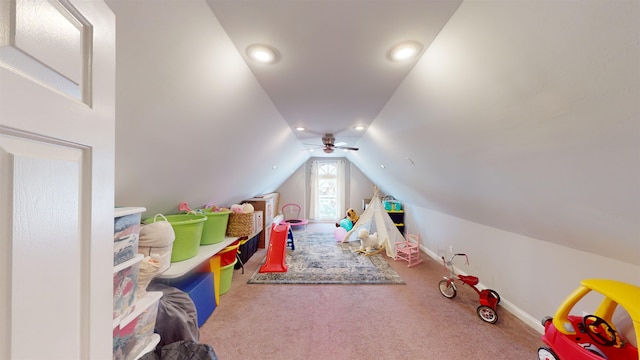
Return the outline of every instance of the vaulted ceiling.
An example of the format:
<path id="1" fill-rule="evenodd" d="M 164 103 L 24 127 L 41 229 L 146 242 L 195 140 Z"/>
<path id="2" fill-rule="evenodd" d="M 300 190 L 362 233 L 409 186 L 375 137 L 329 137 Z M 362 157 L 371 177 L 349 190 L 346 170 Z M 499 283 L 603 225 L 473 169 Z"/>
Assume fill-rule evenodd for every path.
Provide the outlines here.
<path id="1" fill-rule="evenodd" d="M 352 128 L 357 125 L 370 125 L 455 11 L 462 1 L 313 1 L 207 0 L 209 6 L 233 43 L 286 122 L 293 128 L 303 127 L 307 130 L 295 134 L 307 143 L 321 143 L 320 138 L 325 133 L 333 133 L 339 142 L 354 143 L 363 133 Z M 276 64 L 263 64 L 252 60 L 247 54 L 247 49 L 254 44 L 264 44 L 274 47 L 281 55 Z M 391 61 L 386 54 L 394 45 L 407 41 L 415 41 L 422 45 L 417 57 L 404 61 Z"/>
<path id="2" fill-rule="evenodd" d="M 107 0 L 117 20 L 116 198 L 119 204 L 144 205 L 154 212 L 171 211 L 180 201 L 228 203 L 276 189 L 309 158 L 305 143 L 321 143 L 321 134 L 334 131 L 337 140 L 361 148 L 345 155 L 375 183 L 404 202 L 502 230 L 637 264 L 639 247 L 640 199 L 639 43 L 638 28 L 640 5 L 636 0 L 609 2 L 472 1 L 348 0 L 259 0 L 141 1 Z M 408 63 L 391 63 L 384 57 L 391 46 L 402 40 L 417 40 L 424 46 L 419 59 Z M 265 43 L 279 50 L 280 62 L 261 66 L 248 60 L 245 49 L 252 43 Z M 369 127 L 363 134 L 352 131 L 352 126 L 363 123 Z M 296 133 L 292 127 L 305 126 L 312 132 Z"/>

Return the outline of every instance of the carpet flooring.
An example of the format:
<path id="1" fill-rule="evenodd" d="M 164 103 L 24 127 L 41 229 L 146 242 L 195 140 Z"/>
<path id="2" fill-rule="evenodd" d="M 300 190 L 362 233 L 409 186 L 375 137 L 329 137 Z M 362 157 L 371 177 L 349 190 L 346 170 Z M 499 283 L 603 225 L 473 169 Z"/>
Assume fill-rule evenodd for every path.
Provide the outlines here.
<path id="1" fill-rule="evenodd" d="M 212 345 L 220 360 L 253 359 L 278 360 L 385 360 L 408 359 L 468 360 L 498 359 L 513 360 L 537 359 L 537 348 L 543 345 L 540 334 L 500 306 L 496 309 L 500 317 L 496 324 L 488 324 L 477 317 L 478 295 L 467 286 L 461 287 L 455 299 L 446 299 L 438 291 L 438 283 L 444 274 L 442 263 L 422 254 L 423 264 L 408 269 L 405 262 L 384 258 L 401 277 L 407 285 L 337 285 L 331 284 L 309 285 L 255 285 L 246 283 L 266 255 L 265 249 L 259 249 L 245 264 L 245 273 L 235 270 L 229 291 L 220 297 L 220 302 L 211 316 L 200 329 L 200 342 Z M 306 231 L 333 233 L 334 224 L 311 224 Z"/>
<path id="2" fill-rule="evenodd" d="M 381 254 L 368 256 L 354 251 L 360 247 L 359 242 L 338 243 L 330 232 L 311 232 L 301 231 L 294 234 L 295 250 L 287 248 L 286 253 L 285 263 L 288 268 L 286 272 L 268 272 L 260 273 L 258 268 L 249 280 L 249 284 L 401 284 L 405 284 L 402 279 Z"/>

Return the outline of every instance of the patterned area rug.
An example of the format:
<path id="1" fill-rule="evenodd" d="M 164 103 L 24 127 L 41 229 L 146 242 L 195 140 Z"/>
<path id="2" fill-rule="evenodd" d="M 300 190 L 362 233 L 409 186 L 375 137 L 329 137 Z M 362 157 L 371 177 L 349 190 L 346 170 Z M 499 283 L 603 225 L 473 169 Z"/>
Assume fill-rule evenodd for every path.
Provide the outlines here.
<path id="1" fill-rule="evenodd" d="M 288 267 L 288 272 L 259 273 L 259 267 L 249 280 L 248 284 L 404 284 L 403 280 L 387 262 L 382 254 L 367 256 L 354 252 L 360 246 L 359 242 L 338 243 L 335 239 L 333 234 L 323 233 L 308 233 L 301 231 L 294 233 L 295 251 L 288 248 L 285 263 Z"/>

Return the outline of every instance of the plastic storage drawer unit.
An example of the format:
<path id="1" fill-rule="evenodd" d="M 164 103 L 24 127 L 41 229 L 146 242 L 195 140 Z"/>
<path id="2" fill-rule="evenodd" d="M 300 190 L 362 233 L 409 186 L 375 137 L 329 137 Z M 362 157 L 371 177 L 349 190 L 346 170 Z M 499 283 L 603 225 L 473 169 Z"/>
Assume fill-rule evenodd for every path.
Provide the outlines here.
<path id="1" fill-rule="evenodd" d="M 134 257 L 138 251 L 138 245 L 139 233 L 141 225 L 141 214 L 147 210 L 143 207 L 116 207 L 114 211 L 114 266 L 122 263 Z"/>

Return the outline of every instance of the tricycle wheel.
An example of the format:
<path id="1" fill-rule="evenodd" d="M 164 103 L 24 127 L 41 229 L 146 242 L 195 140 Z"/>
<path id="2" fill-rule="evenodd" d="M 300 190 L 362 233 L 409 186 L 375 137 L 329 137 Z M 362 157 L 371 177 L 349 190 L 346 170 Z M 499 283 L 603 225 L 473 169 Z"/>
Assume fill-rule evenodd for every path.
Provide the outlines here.
<path id="1" fill-rule="evenodd" d="M 490 289 L 487 289 L 488 291 L 493 297 L 497 299 L 496 305 L 497 304 L 499 304 L 501 299 L 499 294 L 494 290 Z"/>
<path id="2" fill-rule="evenodd" d="M 447 298 L 451 299 L 455 297 L 457 293 L 457 292 L 453 283 L 454 282 L 444 279 L 446 280 L 441 280 L 439 283 L 439 289 L 442 295 Z"/>
<path id="3" fill-rule="evenodd" d="M 490 306 L 482 305 L 477 308 L 477 313 L 480 318 L 484 321 L 489 323 L 494 324 L 498 321 L 498 316 L 494 309 L 493 310 Z"/>
<path id="4" fill-rule="evenodd" d="M 551 349 L 544 347 L 542 347 L 538 349 L 538 354 L 539 360 L 558 360 L 558 359 Z"/>

